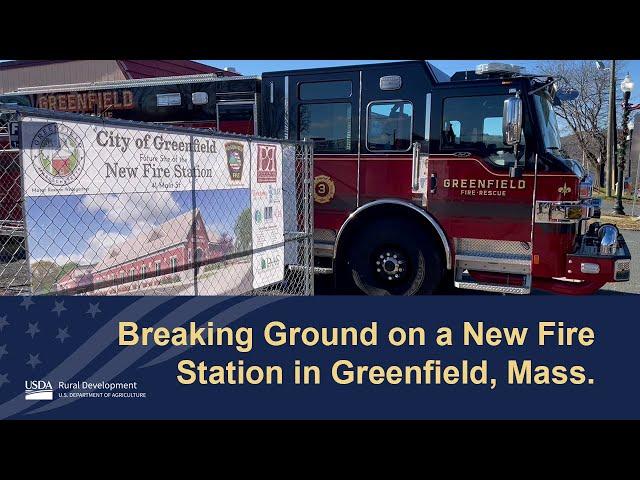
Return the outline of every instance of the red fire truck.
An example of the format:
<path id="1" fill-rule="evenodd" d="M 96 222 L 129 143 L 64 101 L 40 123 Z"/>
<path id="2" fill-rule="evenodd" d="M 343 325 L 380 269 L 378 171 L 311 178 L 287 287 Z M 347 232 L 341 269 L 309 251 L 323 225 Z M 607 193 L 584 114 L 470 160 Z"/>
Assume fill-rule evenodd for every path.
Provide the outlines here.
<path id="1" fill-rule="evenodd" d="M 623 237 L 613 225 L 599 223 L 599 205 L 592 197 L 592 183 L 578 163 L 562 157 L 559 133 L 553 107 L 563 96 L 554 78 L 525 74 L 518 66 L 488 63 L 450 77 L 427 62 L 413 61 L 265 73 L 259 78 L 212 79 L 208 88 L 201 81 L 159 79 L 152 85 L 163 90 L 134 93 L 137 103 L 120 118 L 150 121 L 170 121 L 210 127 L 277 138 L 314 140 L 315 253 L 317 273 L 333 273 L 339 292 L 377 295 L 434 293 L 446 281 L 460 288 L 525 295 L 535 288 L 566 294 L 591 294 L 608 282 L 628 281 L 630 277 L 630 254 Z M 0 100 L 60 109 L 60 100 L 37 101 L 37 95 L 53 95 L 54 88 L 9 94 Z M 243 107 L 240 124 L 225 126 L 219 112 L 235 102 Z M 130 87 L 109 84 L 88 86 L 91 90 L 110 89 L 114 98 L 120 88 L 149 88 L 148 79 Z M 80 94 L 83 89 L 57 88 L 57 92 Z M 239 88 L 232 94 L 227 90 L 232 83 Z M 108 110 L 103 94 L 101 107 Z"/>

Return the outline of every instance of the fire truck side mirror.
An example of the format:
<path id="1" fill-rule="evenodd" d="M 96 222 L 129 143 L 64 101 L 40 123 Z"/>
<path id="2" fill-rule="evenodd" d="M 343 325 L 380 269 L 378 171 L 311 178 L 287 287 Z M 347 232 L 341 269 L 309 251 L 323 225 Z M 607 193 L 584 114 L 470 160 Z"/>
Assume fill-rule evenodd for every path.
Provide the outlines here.
<path id="1" fill-rule="evenodd" d="M 515 97 L 511 97 L 504 101 L 503 118 L 503 143 L 512 146 L 517 146 L 520 141 L 522 129 L 522 100 L 516 96 Z"/>

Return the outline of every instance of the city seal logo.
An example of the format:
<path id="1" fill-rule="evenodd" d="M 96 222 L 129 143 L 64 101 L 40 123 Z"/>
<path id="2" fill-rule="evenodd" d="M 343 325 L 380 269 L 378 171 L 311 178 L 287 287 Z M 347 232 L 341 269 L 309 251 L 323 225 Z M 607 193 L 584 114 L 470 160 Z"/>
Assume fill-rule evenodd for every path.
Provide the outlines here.
<path id="1" fill-rule="evenodd" d="M 234 142 L 227 142 L 224 146 L 227 157 L 227 162 L 230 178 L 233 181 L 240 181 L 242 178 L 244 159 L 244 146 L 242 143 Z"/>
<path id="2" fill-rule="evenodd" d="M 316 203 L 324 204 L 330 202 L 333 198 L 335 194 L 335 185 L 332 179 L 325 175 L 319 175 L 314 178 L 314 199 Z"/>
<path id="3" fill-rule="evenodd" d="M 41 128 L 34 137 L 31 144 L 31 149 L 36 152 L 32 160 L 34 167 L 42 179 L 55 186 L 64 186 L 73 182 L 78 178 L 82 171 L 85 155 L 83 144 L 79 136 L 70 128 L 63 124 L 57 123 L 50 123 Z"/>

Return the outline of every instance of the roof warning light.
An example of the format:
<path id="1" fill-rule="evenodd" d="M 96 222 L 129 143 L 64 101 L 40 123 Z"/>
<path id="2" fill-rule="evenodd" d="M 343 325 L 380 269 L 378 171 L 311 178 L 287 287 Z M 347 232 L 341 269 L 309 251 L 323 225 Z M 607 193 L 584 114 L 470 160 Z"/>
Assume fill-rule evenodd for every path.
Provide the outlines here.
<path id="1" fill-rule="evenodd" d="M 487 63 L 476 66 L 475 73 L 478 75 L 503 74 L 515 75 L 522 74 L 524 70 L 524 67 L 519 66 L 511 64 L 493 62 L 491 63 Z"/>

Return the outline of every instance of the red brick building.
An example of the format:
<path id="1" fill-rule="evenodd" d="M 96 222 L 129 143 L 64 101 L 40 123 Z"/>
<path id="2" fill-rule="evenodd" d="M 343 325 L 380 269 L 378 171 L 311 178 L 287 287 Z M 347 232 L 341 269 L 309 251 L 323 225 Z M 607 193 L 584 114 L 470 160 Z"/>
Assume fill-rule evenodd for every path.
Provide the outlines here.
<path id="1" fill-rule="evenodd" d="M 99 289 L 93 293 L 113 294 L 120 293 L 134 293 L 138 290 L 157 286 L 164 283 L 189 282 L 193 273 L 188 268 L 193 257 L 193 213 L 189 211 L 151 229 L 128 237 L 124 241 L 114 244 L 97 263 L 87 266 L 80 266 L 60 278 L 55 285 L 57 291 L 81 288 L 90 290 Z M 195 247 L 197 260 L 204 262 L 223 256 L 231 252 L 233 247 L 232 239 L 227 236 L 222 236 L 207 228 L 200 212 L 196 208 L 195 225 Z"/>

